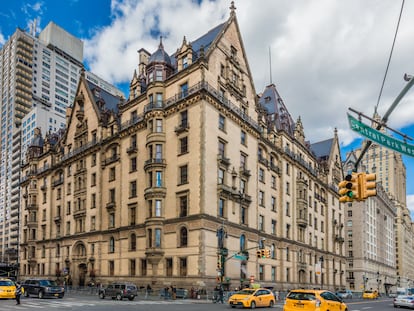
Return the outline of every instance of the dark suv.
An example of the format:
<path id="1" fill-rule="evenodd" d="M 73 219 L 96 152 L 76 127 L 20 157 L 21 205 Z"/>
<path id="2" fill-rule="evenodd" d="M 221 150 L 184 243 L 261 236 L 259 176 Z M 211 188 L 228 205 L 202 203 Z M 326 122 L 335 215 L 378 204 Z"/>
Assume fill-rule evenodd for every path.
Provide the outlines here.
<path id="1" fill-rule="evenodd" d="M 112 298 L 113 299 L 121 300 L 124 298 L 128 298 L 131 302 L 137 296 L 138 292 L 138 290 L 135 284 L 124 282 L 117 282 L 109 285 L 105 288 L 99 290 L 99 296 L 102 300 L 103 299 L 107 296 Z"/>
<path id="2" fill-rule="evenodd" d="M 54 280 L 42 279 L 28 279 L 21 285 L 24 289 L 24 297 L 28 297 L 32 295 L 36 296 L 41 299 L 45 297 L 54 297 L 63 298 L 65 292 L 64 287 L 58 285 Z"/>

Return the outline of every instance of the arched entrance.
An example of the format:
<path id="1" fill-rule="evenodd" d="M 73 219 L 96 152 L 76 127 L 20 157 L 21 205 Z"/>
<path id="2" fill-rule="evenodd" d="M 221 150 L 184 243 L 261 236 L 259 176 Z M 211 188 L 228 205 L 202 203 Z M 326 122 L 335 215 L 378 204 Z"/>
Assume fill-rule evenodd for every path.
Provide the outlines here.
<path id="1" fill-rule="evenodd" d="M 298 280 L 300 284 L 302 284 L 306 283 L 306 272 L 303 270 L 299 270 L 298 273 Z"/>

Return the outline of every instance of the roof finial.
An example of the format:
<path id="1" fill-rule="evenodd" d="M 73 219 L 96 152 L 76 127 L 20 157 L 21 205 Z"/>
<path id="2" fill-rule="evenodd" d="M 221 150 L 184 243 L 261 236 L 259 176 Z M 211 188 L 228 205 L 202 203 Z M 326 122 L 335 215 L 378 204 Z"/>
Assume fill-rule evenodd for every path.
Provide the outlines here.
<path id="1" fill-rule="evenodd" d="M 231 16 L 235 15 L 235 12 L 236 8 L 234 4 L 234 1 L 231 1 L 231 6 L 229 7 L 231 11 L 230 14 Z"/>
<path id="2" fill-rule="evenodd" d="M 162 49 L 163 49 L 162 38 L 162 34 L 160 37 L 160 41 L 159 48 Z"/>

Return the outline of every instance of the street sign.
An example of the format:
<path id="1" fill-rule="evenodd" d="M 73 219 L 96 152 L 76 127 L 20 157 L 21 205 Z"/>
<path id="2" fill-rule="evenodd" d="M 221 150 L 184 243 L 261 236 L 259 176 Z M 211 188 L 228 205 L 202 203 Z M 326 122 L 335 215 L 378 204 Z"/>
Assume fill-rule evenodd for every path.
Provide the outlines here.
<path id="1" fill-rule="evenodd" d="M 235 254 L 234 257 L 236 259 L 241 260 L 244 261 L 242 260 L 247 260 L 247 257 L 243 255 Z"/>
<path id="2" fill-rule="evenodd" d="M 414 145 L 405 142 L 394 138 L 383 133 L 361 122 L 355 118 L 348 114 L 348 119 L 350 126 L 352 130 L 357 132 L 368 139 L 388 148 L 398 152 L 409 156 L 414 157 Z"/>

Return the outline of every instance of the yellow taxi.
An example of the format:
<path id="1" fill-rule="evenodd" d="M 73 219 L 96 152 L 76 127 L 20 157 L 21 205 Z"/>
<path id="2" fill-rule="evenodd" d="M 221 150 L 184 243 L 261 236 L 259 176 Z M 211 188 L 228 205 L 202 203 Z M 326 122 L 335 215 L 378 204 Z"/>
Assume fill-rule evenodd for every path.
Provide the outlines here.
<path id="1" fill-rule="evenodd" d="M 347 305 L 343 301 L 342 299 L 338 297 L 333 293 L 327 290 L 298 289 L 296 290 L 291 290 L 286 297 L 285 302 L 283 307 L 283 311 L 328 311 L 326 310 L 335 311 L 347 311 L 348 309 Z"/>
<path id="2" fill-rule="evenodd" d="M 16 287 L 14 283 L 14 282 L 9 279 L 0 279 L 0 297 L 1 299 L 8 298 L 15 298 L 15 291 Z"/>
<path id="3" fill-rule="evenodd" d="M 275 303 L 275 297 L 272 292 L 268 289 L 264 288 L 246 288 L 237 292 L 231 296 L 228 301 L 230 306 L 233 308 L 238 307 L 254 308 L 259 307 L 273 307 Z"/>
<path id="4" fill-rule="evenodd" d="M 378 296 L 378 291 L 374 290 L 365 290 L 363 293 L 362 298 L 365 299 L 377 299 L 379 295 Z"/>

